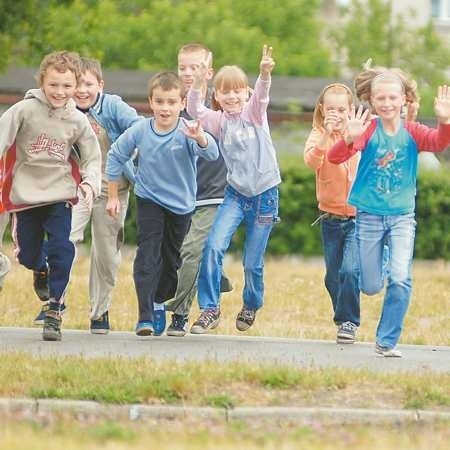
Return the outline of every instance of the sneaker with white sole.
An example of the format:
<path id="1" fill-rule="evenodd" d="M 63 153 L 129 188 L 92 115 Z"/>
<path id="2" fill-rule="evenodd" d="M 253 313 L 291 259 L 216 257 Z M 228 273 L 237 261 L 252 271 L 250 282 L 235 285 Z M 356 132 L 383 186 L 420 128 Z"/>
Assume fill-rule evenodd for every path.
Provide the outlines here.
<path id="1" fill-rule="evenodd" d="M 347 321 L 348 322 L 341 323 L 338 327 L 336 341 L 339 344 L 351 344 L 355 342 L 356 338 L 357 327 L 353 322 Z"/>
<path id="2" fill-rule="evenodd" d="M 253 310 L 242 307 L 241 311 L 238 314 L 236 318 L 236 326 L 237 330 L 241 331 L 245 331 L 249 329 L 253 324 L 255 320 L 256 316 L 256 310 Z"/>
<path id="3" fill-rule="evenodd" d="M 200 315 L 198 319 L 194 323 L 191 328 L 190 332 L 193 334 L 203 334 L 210 330 L 214 329 L 218 326 L 220 319 L 220 308 L 212 308 L 208 309 L 202 310 Z"/>
<path id="4" fill-rule="evenodd" d="M 41 308 L 41 309 L 38 314 L 35 318 L 33 322 L 34 326 L 43 326 L 46 313 L 49 309 L 49 302 L 44 302 Z M 62 315 L 64 312 L 66 308 L 65 304 L 62 304 L 60 308 L 60 314 Z"/>
<path id="5" fill-rule="evenodd" d="M 171 323 L 167 329 L 166 335 L 170 336 L 183 337 L 187 333 L 188 317 L 187 315 L 182 315 L 174 313 L 172 315 L 172 319 Z"/>
<path id="6" fill-rule="evenodd" d="M 382 346 L 376 343 L 375 352 L 378 356 L 387 357 L 391 357 L 398 358 L 402 357 L 402 355 L 401 351 L 395 348 L 390 348 Z"/>
<path id="7" fill-rule="evenodd" d="M 110 330 L 109 318 L 109 314 L 107 310 L 106 312 L 101 315 L 98 319 L 91 319 L 90 322 L 90 332 L 93 334 L 108 334 Z"/>

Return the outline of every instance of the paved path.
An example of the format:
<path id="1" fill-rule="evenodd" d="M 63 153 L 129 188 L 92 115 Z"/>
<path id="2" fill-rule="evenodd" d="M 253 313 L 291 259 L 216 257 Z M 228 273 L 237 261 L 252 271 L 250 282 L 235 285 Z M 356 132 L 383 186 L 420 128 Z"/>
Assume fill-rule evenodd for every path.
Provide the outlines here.
<path id="1" fill-rule="evenodd" d="M 165 336 L 141 338 L 130 332 L 112 332 L 107 335 L 93 335 L 86 331 L 63 329 L 63 340 L 59 342 L 43 342 L 41 336 L 41 328 L 20 328 L 0 327 L 0 353 L 29 352 L 34 356 L 67 355 L 82 355 L 89 358 L 105 356 L 138 357 L 149 357 L 159 360 L 169 359 L 181 362 L 186 361 L 210 359 L 220 361 L 237 361 L 268 363 L 291 365 L 298 367 L 323 367 L 366 368 L 371 370 L 384 372 L 401 371 L 433 371 L 450 373 L 450 346 L 431 346 L 399 345 L 399 349 L 403 351 L 403 358 L 384 358 L 375 355 L 373 343 L 357 343 L 353 345 L 337 345 L 331 341 L 304 340 L 281 338 L 211 335 L 186 335 L 183 339 Z"/>

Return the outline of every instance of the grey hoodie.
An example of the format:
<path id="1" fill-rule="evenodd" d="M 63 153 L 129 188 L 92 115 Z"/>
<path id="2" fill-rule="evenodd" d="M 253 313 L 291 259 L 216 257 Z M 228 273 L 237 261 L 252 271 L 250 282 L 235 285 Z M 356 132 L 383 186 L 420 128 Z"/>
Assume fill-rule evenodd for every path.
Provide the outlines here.
<path id="1" fill-rule="evenodd" d="M 0 157 L 8 151 L 8 158 L 4 157 L 3 172 L 3 181 L 1 185 L 1 200 L 7 210 L 14 211 L 57 202 L 75 200 L 77 196 L 78 170 L 82 182 L 91 185 L 95 196 L 99 196 L 101 183 L 101 153 L 97 139 L 88 120 L 84 114 L 76 109 L 75 103 L 71 98 L 63 108 L 53 108 L 49 103 L 42 89 L 31 89 L 26 93 L 25 98 L 8 109 L 0 118 Z M 72 145 L 79 149 L 80 159 L 76 168 L 70 157 Z M 5 181 L 8 177 L 12 179 L 10 189 Z"/>

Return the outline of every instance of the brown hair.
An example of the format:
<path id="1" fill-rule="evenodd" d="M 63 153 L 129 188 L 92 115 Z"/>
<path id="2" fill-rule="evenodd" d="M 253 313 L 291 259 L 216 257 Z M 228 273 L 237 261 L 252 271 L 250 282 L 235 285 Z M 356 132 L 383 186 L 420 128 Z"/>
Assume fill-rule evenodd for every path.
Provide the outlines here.
<path id="1" fill-rule="evenodd" d="M 371 66 L 372 61 L 370 58 L 363 66 L 363 70 L 356 76 L 354 82 L 355 92 L 358 99 L 370 105 L 370 101 L 372 86 L 373 82 L 376 78 L 381 81 L 383 77 L 391 76 L 393 80 L 395 76 L 399 80 L 403 88 L 407 104 L 408 103 L 420 103 L 420 97 L 417 90 L 417 83 L 404 71 L 398 68 L 388 68 L 381 66 Z"/>
<path id="2" fill-rule="evenodd" d="M 184 99 L 185 97 L 185 89 L 181 81 L 176 73 L 171 71 L 156 73 L 149 81 L 148 86 L 148 97 L 151 98 L 155 89 L 160 88 L 164 91 L 168 91 L 174 89 L 179 89 L 181 98 Z"/>
<path id="3" fill-rule="evenodd" d="M 80 59 L 80 70 L 82 74 L 89 72 L 93 74 L 96 78 L 99 83 L 103 81 L 103 78 L 101 64 L 98 60 L 90 58 L 82 57 Z"/>
<path id="4" fill-rule="evenodd" d="M 216 74 L 214 78 L 213 83 L 214 91 L 216 92 L 220 90 L 227 90 L 245 88 L 249 88 L 248 78 L 244 71 L 239 67 L 235 65 L 228 65 L 222 67 Z M 216 110 L 221 110 L 220 106 L 216 100 L 214 95 L 212 101 L 212 108 Z"/>
<path id="5" fill-rule="evenodd" d="M 328 85 L 324 87 L 318 98 L 317 98 L 313 116 L 313 127 L 323 128 L 324 118 L 322 107 L 324 99 L 326 93 L 346 94 L 348 99 L 349 106 L 353 104 L 354 100 L 353 94 L 350 88 L 344 84 L 340 83 L 334 83 Z"/>
<path id="6" fill-rule="evenodd" d="M 63 73 L 69 70 L 74 73 L 74 74 L 78 83 L 81 72 L 80 71 L 80 58 L 79 54 L 75 52 L 71 52 L 65 50 L 61 51 L 57 51 L 50 53 L 45 56 L 41 62 L 38 74 L 36 76 L 39 86 L 42 86 L 43 80 L 49 68 L 53 68 L 59 72 Z"/>

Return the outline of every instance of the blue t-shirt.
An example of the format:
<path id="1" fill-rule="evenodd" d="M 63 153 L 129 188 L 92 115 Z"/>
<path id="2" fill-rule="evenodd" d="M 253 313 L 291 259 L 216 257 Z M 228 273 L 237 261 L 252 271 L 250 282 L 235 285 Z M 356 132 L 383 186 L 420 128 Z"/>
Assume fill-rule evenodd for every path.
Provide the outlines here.
<path id="1" fill-rule="evenodd" d="M 415 206 L 416 184 L 418 152 L 417 144 L 402 122 L 397 133 L 392 136 L 385 133 L 381 121 L 377 117 L 377 125 L 375 130 L 361 154 L 361 158 L 358 168 L 356 177 L 350 193 L 348 202 L 359 210 L 377 215 L 398 215 L 414 212 Z"/>

